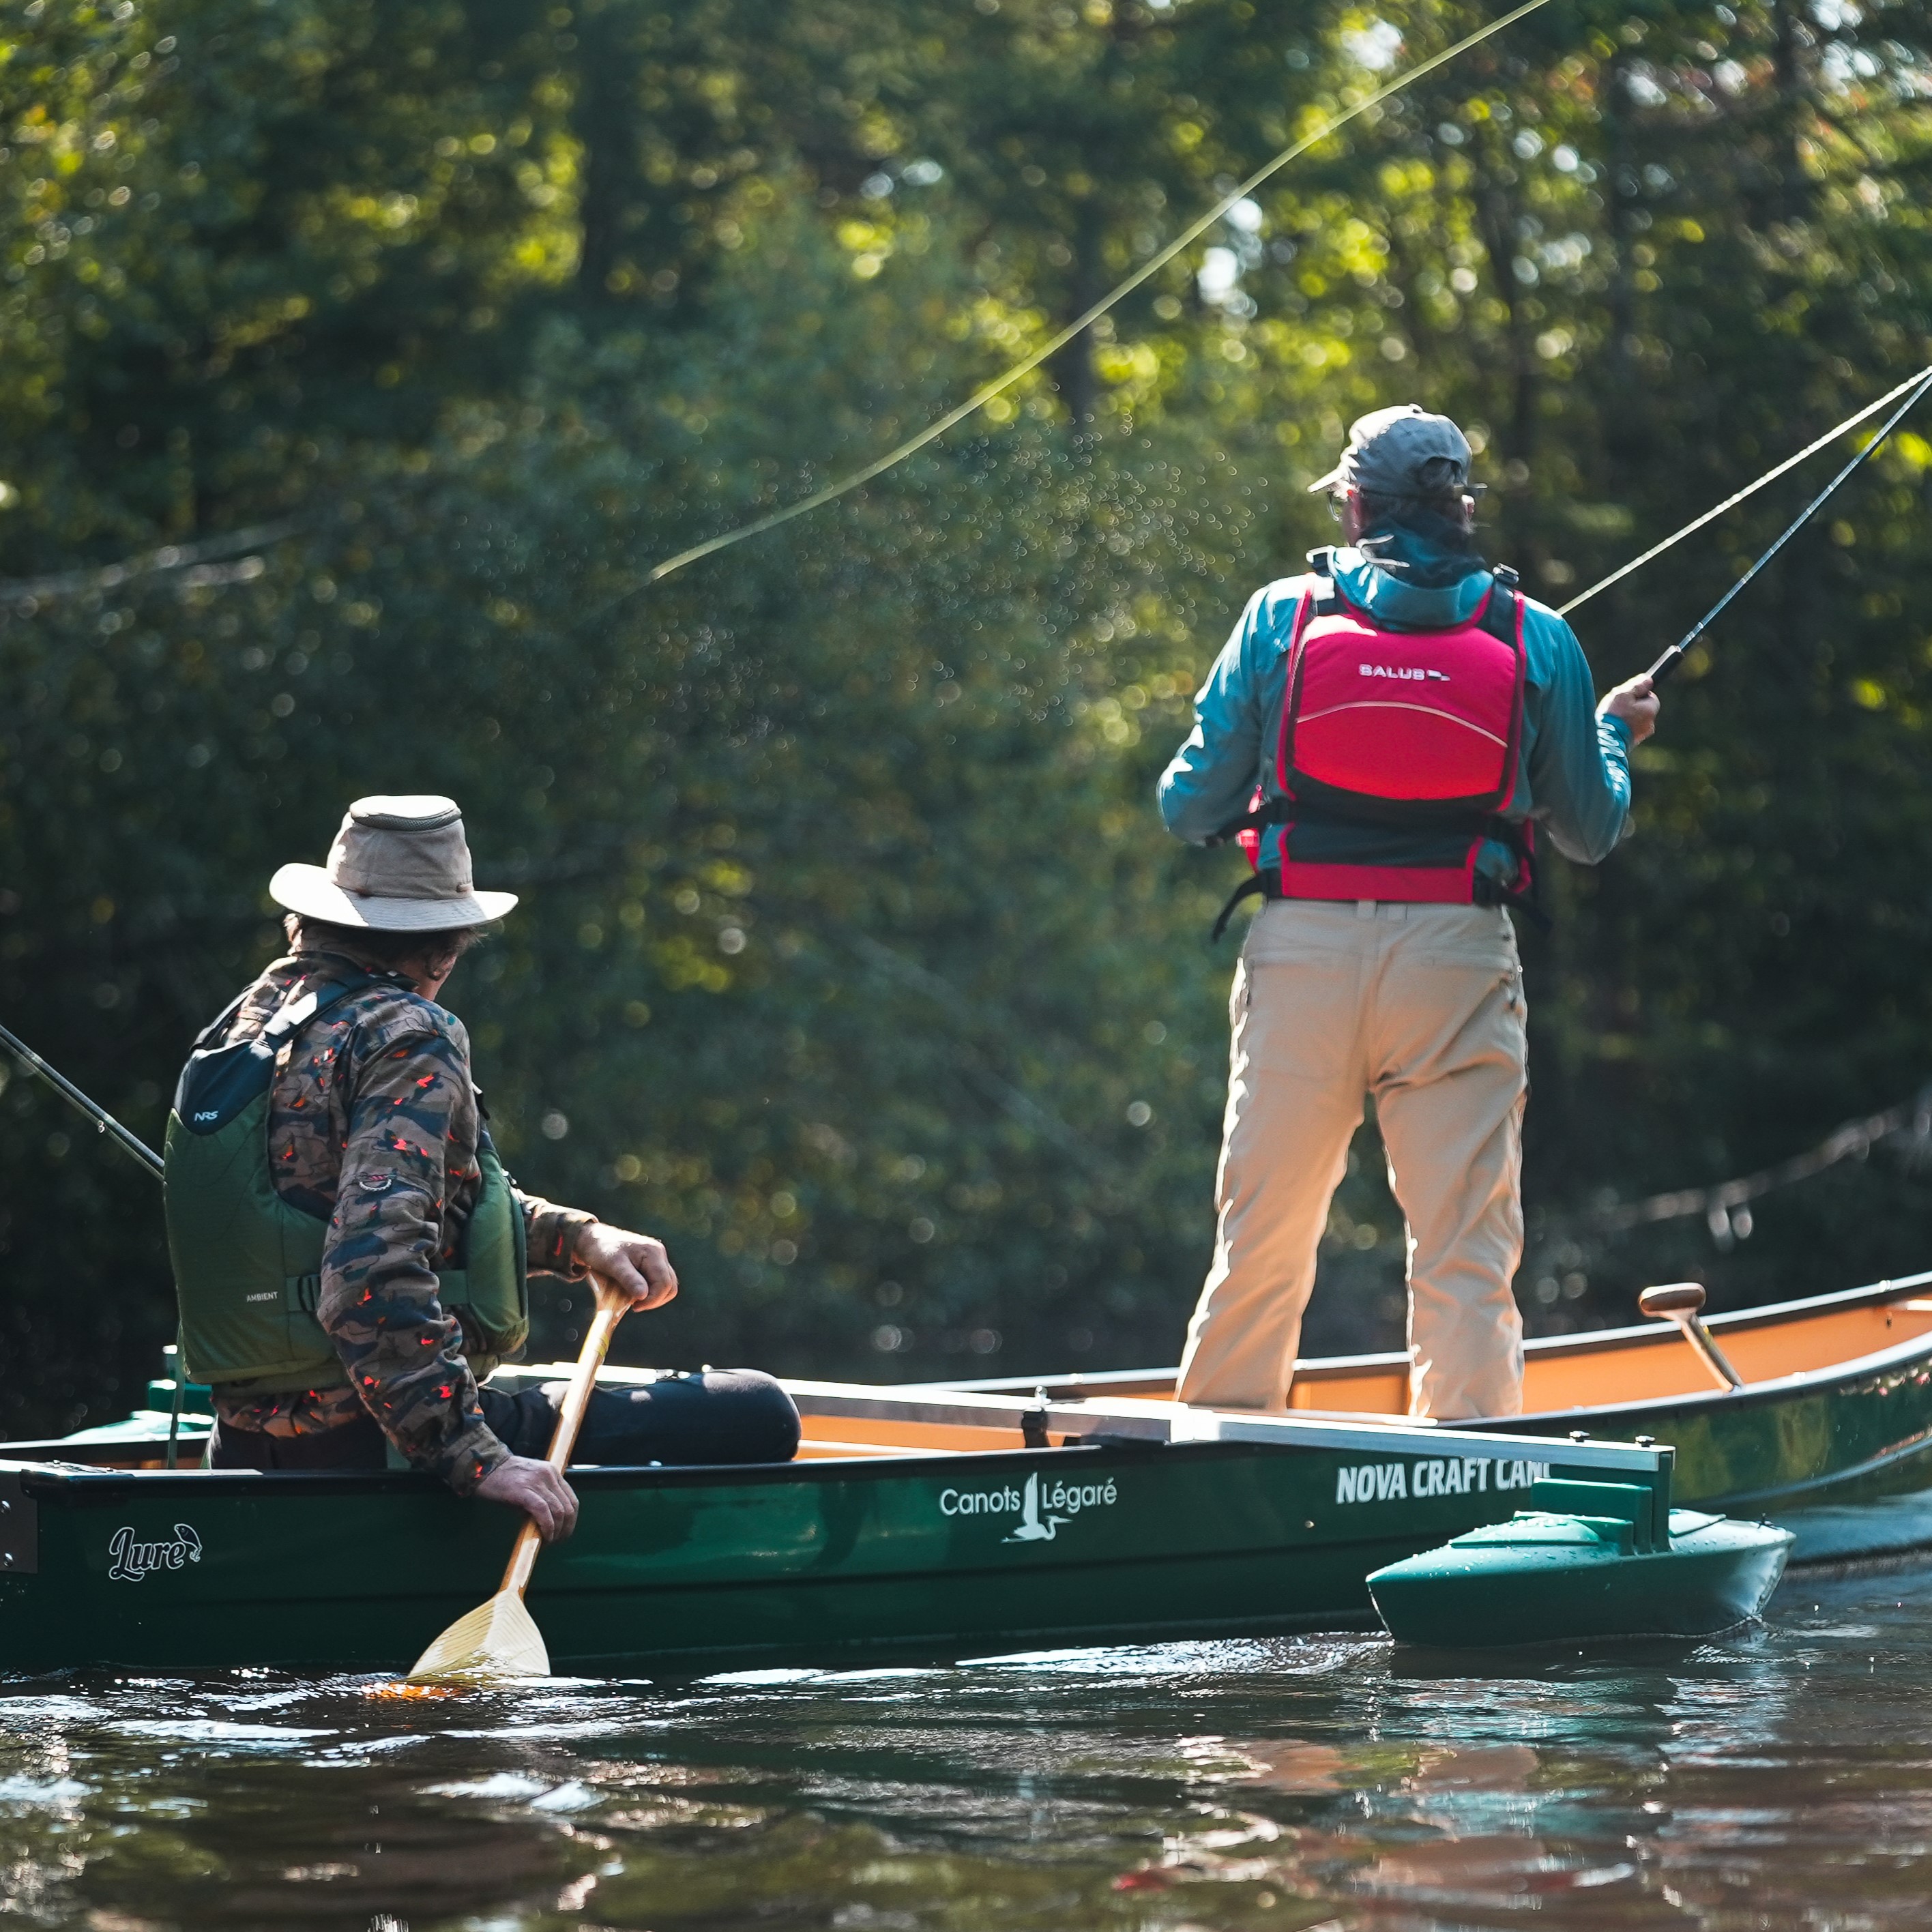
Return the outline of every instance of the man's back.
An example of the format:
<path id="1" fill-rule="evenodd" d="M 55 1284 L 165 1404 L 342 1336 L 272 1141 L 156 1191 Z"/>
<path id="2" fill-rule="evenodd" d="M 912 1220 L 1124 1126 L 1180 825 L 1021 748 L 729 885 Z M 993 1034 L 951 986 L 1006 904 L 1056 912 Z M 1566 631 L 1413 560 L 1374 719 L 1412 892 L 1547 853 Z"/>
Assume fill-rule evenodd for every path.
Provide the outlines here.
<path id="1" fill-rule="evenodd" d="M 466 1032 L 458 1018 L 388 974 L 378 974 L 340 953 L 304 952 L 273 962 L 249 988 L 224 1034 L 224 1044 L 254 1038 L 293 992 L 365 981 L 311 1021 L 278 1054 L 269 1102 L 268 1134 L 274 1185 L 279 1196 L 312 1216 L 332 1216 L 345 1184 L 374 1196 L 393 1192 L 396 1175 L 424 1162 L 433 1149 L 441 1164 L 432 1195 L 444 1202 L 440 1253 L 451 1254 L 475 1201 L 482 1174 L 476 1158 L 480 1124 Z M 374 1120 L 384 1124 L 388 1144 L 374 1135 L 356 1141 L 353 1130 Z M 388 1184 L 370 1186 L 369 1162 L 382 1150 L 375 1166 Z"/>
<path id="2" fill-rule="evenodd" d="M 1560 852 L 1592 862 L 1615 846 L 1628 821 L 1630 745 L 1651 728 L 1657 702 L 1642 679 L 1613 693 L 1598 713 L 1589 668 L 1569 627 L 1477 556 L 1472 445 L 1454 422 L 1408 404 L 1360 417 L 1336 466 L 1318 480 L 1350 548 L 1313 557 L 1317 574 L 1271 584 L 1252 597 L 1196 698 L 1195 728 L 1160 780 L 1160 804 L 1169 829 L 1197 844 L 1239 834 L 1256 870 L 1228 906 L 1258 891 L 1267 902 L 1248 929 L 1231 998 L 1231 1072 L 1216 1186 L 1217 1241 L 1181 1364 L 1181 1401 L 1274 1411 L 1285 1407 L 1330 1200 L 1371 1096 L 1409 1240 L 1411 1412 L 1452 1419 L 1513 1413 L 1520 1403 L 1521 1327 L 1510 1286 L 1521 1254 L 1520 1130 L 1527 1089 L 1526 1006 L 1510 904 L 1534 912 L 1539 826 Z"/>
<path id="3" fill-rule="evenodd" d="M 325 1436 L 372 1414 L 414 1462 L 466 1487 L 502 1458 L 476 1403 L 476 1374 L 520 1346 L 527 1319 L 521 1279 L 459 1302 L 444 1287 L 458 1279 L 485 1182 L 480 1108 L 462 1023 L 398 974 L 343 951 L 302 946 L 258 976 L 211 1048 L 256 1040 L 292 1000 L 317 994 L 323 1008 L 290 1033 L 276 1052 L 260 1150 L 276 1197 L 318 1232 L 311 1365 L 294 1378 L 278 1362 L 217 1385 L 216 1411 L 228 1430 L 286 1438 Z M 496 1210 L 538 1267 L 562 1265 L 590 1216 L 514 1193 Z M 193 1303 L 196 1271 L 190 1258 L 180 1268 L 186 1310 Z"/>
<path id="4" fill-rule="evenodd" d="M 1630 794 L 1628 729 L 1618 718 L 1597 716 L 1592 671 L 1573 632 L 1555 610 L 1526 597 L 1522 637 L 1525 671 L 1522 747 L 1514 788 L 1502 816 L 1534 820 L 1566 856 L 1591 863 L 1605 857 L 1626 830 Z M 1196 696 L 1196 727 L 1162 776 L 1158 801 L 1169 830 L 1192 843 L 1208 842 L 1244 812 L 1257 788 L 1270 796 L 1297 616 L 1318 578 L 1306 574 L 1279 580 L 1255 593 Z M 1478 561 L 1444 584 L 1414 584 L 1354 550 L 1335 553 L 1333 583 L 1344 598 L 1379 626 L 1400 632 L 1445 629 L 1472 621 L 1492 592 L 1494 576 Z M 1489 874 L 1507 883 L 1516 863 L 1507 847 L 1491 842 L 1478 863 Z M 1280 840 L 1279 827 L 1267 828 L 1258 862 L 1266 866 Z M 1388 862 L 1403 862 L 1403 844 L 1391 843 Z M 1400 566 L 1400 542 L 1379 552 Z"/>

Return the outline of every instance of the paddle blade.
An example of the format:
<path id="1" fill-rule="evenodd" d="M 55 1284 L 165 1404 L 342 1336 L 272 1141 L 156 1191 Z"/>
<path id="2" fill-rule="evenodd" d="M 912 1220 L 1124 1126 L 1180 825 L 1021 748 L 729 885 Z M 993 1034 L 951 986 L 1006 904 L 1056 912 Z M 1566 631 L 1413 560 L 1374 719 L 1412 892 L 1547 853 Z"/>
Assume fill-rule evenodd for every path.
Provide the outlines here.
<path id="1" fill-rule="evenodd" d="M 459 1682 L 483 1685 L 512 1679 L 548 1677 L 550 1668 L 544 1642 L 519 1594 L 504 1589 L 452 1624 L 433 1642 L 410 1672 L 407 1682 Z"/>

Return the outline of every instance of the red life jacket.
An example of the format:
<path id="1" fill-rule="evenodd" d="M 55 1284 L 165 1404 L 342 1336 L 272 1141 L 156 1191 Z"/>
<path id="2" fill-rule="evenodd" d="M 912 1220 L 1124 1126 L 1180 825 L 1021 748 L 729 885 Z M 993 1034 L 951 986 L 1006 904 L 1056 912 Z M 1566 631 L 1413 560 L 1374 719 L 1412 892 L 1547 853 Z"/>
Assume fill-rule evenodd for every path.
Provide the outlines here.
<path id="1" fill-rule="evenodd" d="M 1257 866 L 1264 827 L 1280 825 L 1280 862 L 1245 884 L 1223 910 L 1216 937 L 1240 899 L 1258 891 L 1270 897 L 1452 904 L 1527 901 L 1532 886 L 1531 830 L 1499 816 L 1515 790 L 1523 730 L 1526 658 L 1522 642 L 1524 608 L 1513 571 L 1499 570 L 1482 606 L 1468 622 L 1443 631 L 1386 629 L 1347 601 L 1329 576 L 1324 550 L 1294 616 L 1271 797 L 1258 789 L 1248 814 L 1227 830 Z M 1475 868 L 1484 843 L 1504 842 L 1518 859 L 1516 887 L 1506 893 Z"/>

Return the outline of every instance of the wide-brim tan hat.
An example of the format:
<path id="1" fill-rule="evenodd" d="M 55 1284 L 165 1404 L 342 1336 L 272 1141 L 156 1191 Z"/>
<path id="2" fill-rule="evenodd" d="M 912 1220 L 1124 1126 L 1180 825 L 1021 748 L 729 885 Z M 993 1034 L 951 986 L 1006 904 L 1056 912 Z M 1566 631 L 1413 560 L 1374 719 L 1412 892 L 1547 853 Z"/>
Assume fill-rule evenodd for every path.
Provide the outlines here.
<path id="1" fill-rule="evenodd" d="M 484 924 L 502 916 L 518 903 L 516 894 L 474 889 L 472 862 L 458 806 L 446 796 L 370 796 L 356 802 L 346 813 L 323 867 L 296 862 L 283 866 L 270 880 L 269 893 L 278 903 L 300 915 L 346 927 L 396 932 L 445 931 Z"/>

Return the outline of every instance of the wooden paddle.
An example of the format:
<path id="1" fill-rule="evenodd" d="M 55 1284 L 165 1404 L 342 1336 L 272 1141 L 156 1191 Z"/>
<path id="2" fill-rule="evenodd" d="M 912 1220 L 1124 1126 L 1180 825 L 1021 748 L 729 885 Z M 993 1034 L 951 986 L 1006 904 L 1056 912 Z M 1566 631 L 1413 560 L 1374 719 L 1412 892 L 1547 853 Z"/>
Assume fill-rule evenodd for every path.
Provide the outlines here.
<path id="1" fill-rule="evenodd" d="M 518 1536 L 499 1592 L 445 1630 L 419 1658 L 405 1681 L 412 1683 L 465 1683 L 485 1684 L 550 1675 L 544 1641 L 523 1601 L 542 1541 L 536 1522 L 527 1518 Z M 616 1327 L 632 1304 L 629 1296 L 596 1277 L 596 1312 L 563 1399 L 546 1460 L 560 1473 L 567 1468 L 597 1373 L 602 1365 Z"/>

